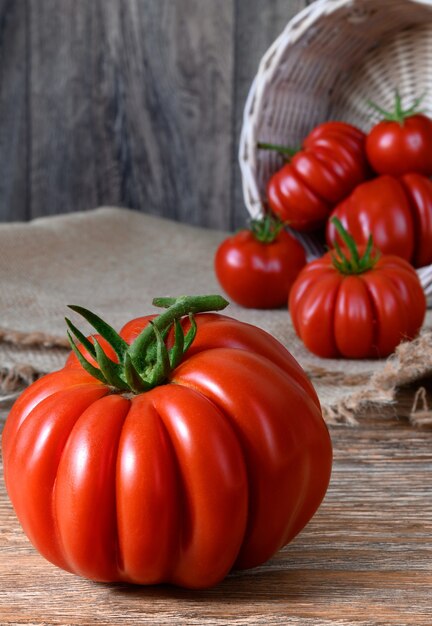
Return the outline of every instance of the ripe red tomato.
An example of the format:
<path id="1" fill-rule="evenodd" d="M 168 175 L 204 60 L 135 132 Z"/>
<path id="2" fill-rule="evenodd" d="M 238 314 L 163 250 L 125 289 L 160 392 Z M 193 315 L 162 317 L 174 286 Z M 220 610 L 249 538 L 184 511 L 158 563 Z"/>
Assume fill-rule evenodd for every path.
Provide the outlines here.
<path id="1" fill-rule="evenodd" d="M 371 248 L 371 239 L 362 257 L 353 240 L 344 233 L 339 221 L 338 226 L 348 249 L 329 252 L 303 269 L 292 288 L 289 301 L 289 309 L 296 332 L 310 351 L 324 358 L 372 358 L 388 356 L 402 340 L 411 339 L 418 334 L 424 319 L 426 308 L 425 296 L 416 272 L 408 262 L 397 256 L 389 255 L 378 256 Z"/>
<path id="2" fill-rule="evenodd" d="M 284 229 L 282 223 L 277 224 L 271 217 L 267 216 L 262 220 L 252 221 L 250 230 L 243 230 L 223 241 L 216 251 L 214 263 L 216 275 L 220 284 L 231 299 L 242 306 L 251 308 L 266 309 L 276 308 L 286 305 L 290 288 L 300 270 L 306 263 L 305 251 L 300 243 Z"/>
<path id="3" fill-rule="evenodd" d="M 268 182 L 267 191 L 268 202 L 272 211 L 292 228 L 302 231 L 313 230 L 324 224 L 333 206 L 351 192 L 353 188 L 367 177 L 367 167 L 364 149 L 365 136 L 363 132 L 351 125 L 341 122 L 327 122 L 318 126 L 308 135 L 303 144 L 303 149 L 293 156 L 290 161 L 274 174 Z M 260 144 L 260 146 L 271 148 L 270 144 Z"/>
<path id="4" fill-rule="evenodd" d="M 432 263 L 432 181 L 418 174 L 407 174 L 398 179 L 388 176 L 377 177 L 358 186 L 350 196 L 336 207 L 331 215 L 338 218 L 359 245 L 365 244 L 372 233 L 376 247 L 384 254 L 395 254 L 409 261 L 416 267 L 421 267 Z M 327 241 L 331 246 L 338 239 L 336 230 L 330 219 L 327 225 Z"/>
<path id="5" fill-rule="evenodd" d="M 402 108 L 400 96 L 396 94 L 395 110 L 390 113 L 371 103 L 382 115 L 384 119 L 373 127 L 366 138 L 366 150 L 368 159 L 373 169 L 379 174 L 387 174 L 395 176 L 401 176 L 408 173 L 418 173 L 427 176 L 432 176 L 432 120 L 426 116 L 415 111 L 421 99 L 417 99 L 413 106 L 406 110 Z"/>
<path id="6" fill-rule="evenodd" d="M 94 338 L 93 344 L 70 323 L 71 332 L 84 343 L 64 369 L 41 378 L 20 396 L 7 419 L 2 441 L 5 483 L 19 520 L 32 543 L 49 560 L 66 570 L 99 581 L 121 581 L 149 584 L 168 582 L 195 589 L 216 584 L 233 568 L 247 568 L 262 563 L 297 534 L 315 512 L 327 489 L 331 468 L 331 444 L 314 389 L 301 368 L 284 347 L 264 331 L 222 315 L 199 312 L 227 305 L 219 296 L 160 299 L 157 304 L 170 307 L 158 317 L 150 316 L 129 322 L 120 335 L 93 314 L 74 306 L 111 345 L 117 359 L 111 361 Z M 100 378 L 96 379 L 79 364 Z"/>

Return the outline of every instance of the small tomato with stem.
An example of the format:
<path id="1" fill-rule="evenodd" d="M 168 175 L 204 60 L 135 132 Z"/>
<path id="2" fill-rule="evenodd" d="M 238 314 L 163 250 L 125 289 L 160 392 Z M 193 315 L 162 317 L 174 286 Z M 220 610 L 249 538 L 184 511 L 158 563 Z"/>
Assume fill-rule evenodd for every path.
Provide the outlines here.
<path id="1" fill-rule="evenodd" d="M 214 261 L 215 272 L 219 282 L 228 296 L 235 302 L 247 308 L 268 309 L 286 306 L 291 285 L 306 262 L 305 250 L 300 242 L 284 229 L 284 224 L 276 218 L 268 214 L 259 220 L 252 220 L 250 229 L 244 229 L 223 241 L 217 249 Z"/>
<path id="2" fill-rule="evenodd" d="M 366 151 L 369 162 L 376 173 L 400 176 L 410 173 L 415 173 L 432 176 L 432 120 L 418 110 L 422 97 L 416 99 L 408 109 L 403 108 L 400 95 L 396 91 L 394 110 L 389 112 L 372 102 L 368 103 L 382 115 L 382 120 L 372 127 L 366 138 Z"/>

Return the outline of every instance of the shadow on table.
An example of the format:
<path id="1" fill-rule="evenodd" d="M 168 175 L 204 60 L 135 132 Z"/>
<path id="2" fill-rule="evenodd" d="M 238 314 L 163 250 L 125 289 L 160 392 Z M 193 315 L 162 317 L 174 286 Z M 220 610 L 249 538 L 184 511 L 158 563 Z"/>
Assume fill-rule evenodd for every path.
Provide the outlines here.
<path id="1" fill-rule="evenodd" d="M 226 603 L 231 601 L 248 603 L 253 602 L 284 602 L 289 598 L 308 599 L 308 601 L 322 599 L 329 600 L 332 596 L 341 594 L 341 587 L 352 587 L 353 583 L 352 572 L 336 571 L 329 570 L 325 572 L 319 569 L 275 569 L 271 565 L 232 573 L 215 587 L 203 590 L 194 590 L 184 589 L 171 585 L 141 586 L 137 585 L 119 584 L 110 585 L 110 593 L 119 596 L 156 601 L 171 600 L 207 602 L 222 600 Z"/>

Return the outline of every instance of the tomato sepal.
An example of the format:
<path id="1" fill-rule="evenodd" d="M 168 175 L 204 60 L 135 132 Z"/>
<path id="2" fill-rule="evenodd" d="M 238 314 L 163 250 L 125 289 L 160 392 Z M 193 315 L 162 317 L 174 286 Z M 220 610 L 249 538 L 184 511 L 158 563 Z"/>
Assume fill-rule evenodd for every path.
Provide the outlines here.
<path id="1" fill-rule="evenodd" d="M 341 273 L 345 275 L 361 274 L 373 269 L 379 258 L 380 254 L 378 250 L 374 249 L 373 238 L 370 234 L 365 249 L 362 256 L 354 239 L 344 227 L 339 218 L 333 217 L 331 220 L 348 250 L 350 256 L 346 256 L 336 239 L 334 242 L 334 248 L 336 253 L 331 255 L 333 266 Z"/>
<path id="2" fill-rule="evenodd" d="M 402 100 L 399 92 L 396 88 L 395 93 L 394 111 L 389 111 L 383 108 L 372 100 L 367 100 L 368 106 L 378 112 L 382 116 L 384 120 L 397 122 L 402 126 L 407 118 L 424 113 L 418 107 L 423 100 L 426 94 L 424 93 L 420 96 L 414 99 L 410 107 L 403 109 Z"/>
<path id="3" fill-rule="evenodd" d="M 221 310 L 229 304 L 222 296 L 216 295 L 206 296 L 181 296 L 177 298 L 157 298 L 152 301 L 154 305 L 166 308 L 167 310 L 149 322 L 130 346 L 110 325 L 90 311 L 74 304 L 69 307 L 87 320 L 99 333 L 113 349 L 118 358 L 118 362 L 112 361 L 105 352 L 95 336 L 92 343 L 70 320 L 66 319 L 69 329 L 67 333 L 71 347 L 83 368 L 93 377 L 116 390 L 137 393 L 154 388 L 167 380 L 172 370 L 176 368 L 195 339 L 197 327 L 193 314 L 208 311 Z M 72 335 L 80 342 L 97 363 L 98 367 L 93 366 L 80 351 Z M 174 345 L 169 351 L 165 343 L 168 332 L 174 326 Z M 190 318 L 190 328 L 185 334 L 179 320 L 186 315 Z"/>
<path id="4" fill-rule="evenodd" d="M 282 221 L 277 217 L 270 213 L 266 213 L 262 218 L 249 220 L 250 228 L 252 234 L 257 241 L 264 244 L 271 244 L 278 238 L 279 234 L 287 223 Z"/>

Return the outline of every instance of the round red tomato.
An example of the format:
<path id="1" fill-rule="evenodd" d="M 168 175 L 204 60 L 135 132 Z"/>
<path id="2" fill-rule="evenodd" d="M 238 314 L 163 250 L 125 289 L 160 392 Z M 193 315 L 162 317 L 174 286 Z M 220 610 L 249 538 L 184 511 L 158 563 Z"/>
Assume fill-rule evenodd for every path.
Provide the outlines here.
<path id="1" fill-rule="evenodd" d="M 313 230 L 323 225 L 333 206 L 353 190 L 352 189 L 366 178 L 367 170 L 364 148 L 365 133 L 351 125 L 341 122 L 327 122 L 316 127 L 304 141 L 302 150 L 297 153 L 280 169 L 270 178 L 267 188 L 267 197 L 270 208 L 279 218 L 296 230 L 307 231 Z M 259 144 L 263 146 L 271 147 L 268 144 Z"/>
<path id="2" fill-rule="evenodd" d="M 230 237 L 221 243 L 216 252 L 214 263 L 216 275 L 220 284 L 231 299 L 242 306 L 251 308 L 268 309 L 286 306 L 290 288 L 300 270 L 306 263 L 305 251 L 300 243 L 284 229 L 282 224 L 267 226 L 271 218 L 267 217 L 261 221 L 253 220 L 251 230 L 243 230 Z"/>
<path id="3" fill-rule="evenodd" d="M 373 105 L 382 114 L 384 119 L 375 125 L 368 134 L 366 140 L 366 151 L 368 159 L 373 169 L 379 174 L 386 174 L 397 176 L 413 172 L 428 176 L 432 176 L 432 120 L 426 116 L 415 111 L 421 99 L 418 99 L 409 110 L 403 111 L 400 98 L 396 93 L 395 111 L 387 112 Z"/>
<path id="4" fill-rule="evenodd" d="M 336 251 L 330 251 L 321 258 L 309 264 L 303 269 L 292 288 L 289 301 L 289 308 L 295 331 L 310 351 L 324 358 L 373 358 L 389 356 L 401 341 L 412 339 L 418 334 L 424 319 L 426 308 L 425 296 L 416 272 L 408 262 L 397 256 L 389 255 L 379 255 L 369 246 L 362 256 L 351 239 L 344 232 L 343 237 L 350 247 Z"/>
<path id="5" fill-rule="evenodd" d="M 257 566 L 294 537 L 313 515 L 327 490 L 331 468 L 331 444 L 314 389 L 301 368 L 284 347 L 264 331 L 222 315 L 199 312 L 227 305 L 221 297 L 195 297 L 159 300 L 157 304 L 170 307 L 158 317 L 150 316 L 129 322 L 120 335 L 92 313 L 74 306 L 112 346 L 116 359 L 110 359 L 96 338 L 91 342 L 69 322 L 71 331 L 83 344 L 64 369 L 41 378 L 20 396 L 7 419 L 2 440 L 5 484 L 21 525 L 36 548 L 49 560 L 66 570 L 99 581 L 123 581 L 144 584 L 167 582 L 195 589 L 216 584 L 232 569 Z"/>
<path id="6" fill-rule="evenodd" d="M 418 174 L 407 174 L 398 179 L 388 176 L 377 177 L 358 186 L 350 196 L 336 207 L 331 215 L 339 219 L 358 244 L 366 244 L 371 233 L 376 246 L 383 254 L 395 254 L 409 261 L 416 267 L 421 267 L 432 263 L 432 181 Z M 330 219 L 327 225 L 327 242 L 331 245 L 338 239 L 336 230 Z"/>

